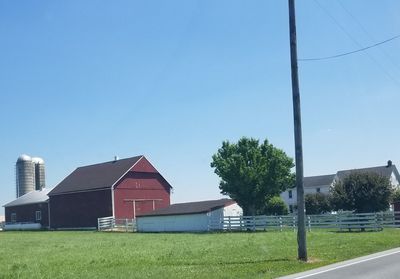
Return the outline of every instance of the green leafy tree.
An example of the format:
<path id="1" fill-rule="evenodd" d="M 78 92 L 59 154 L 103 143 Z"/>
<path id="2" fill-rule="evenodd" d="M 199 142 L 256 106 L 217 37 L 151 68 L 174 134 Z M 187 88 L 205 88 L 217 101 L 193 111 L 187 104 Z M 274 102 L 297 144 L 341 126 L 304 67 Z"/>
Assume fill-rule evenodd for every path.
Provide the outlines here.
<path id="1" fill-rule="evenodd" d="M 288 208 L 287 206 L 280 196 L 275 196 L 266 200 L 265 206 L 263 210 L 259 213 L 266 215 L 287 215 L 288 213 Z"/>
<path id="2" fill-rule="evenodd" d="M 353 210 L 359 213 L 376 212 L 386 210 L 388 209 L 392 191 L 390 180 L 387 178 L 378 174 L 370 172 L 353 172 L 341 181 L 336 182 L 331 191 L 332 196 L 331 201 L 334 210 Z"/>
<path id="3" fill-rule="evenodd" d="M 306 213 L 309 214 L 322 214 L 327 213 L 332 211 L 330 204 L 329 197 L 330 196 L 320 193 L 316 193 L 314 194 L 307 194 L 305 197 L 305 203 Z"/>
<path id="4" fill-rule="evenodd" d="M 258 211 L 263 209 L 266 199 L 278 195 L 294 184 L 294 174 L 291 173 L 291 168 L 294 166 L 293 159 L 287 156 L 284 151 L 275 147 L 266 140 L 261 145 L 257 139 L 243 137 L 236 143 L 231 143 L 228 141 L 224 141 L 221 148 L 212 157 L 211 167 L 214 168 L 214 171 L 221 179 L 219 187 L 222 194 L 228 195 L 238 203 L 243 209 L 245 215 L 253 215 Z"/>
<path id="5" fill-rule="evenodd" d="M 396 203 L 396 202 L 400 202 L 400 189 L 396 189 L 396 190 L 392 192 L 391 201 L 391 202 Z"/>

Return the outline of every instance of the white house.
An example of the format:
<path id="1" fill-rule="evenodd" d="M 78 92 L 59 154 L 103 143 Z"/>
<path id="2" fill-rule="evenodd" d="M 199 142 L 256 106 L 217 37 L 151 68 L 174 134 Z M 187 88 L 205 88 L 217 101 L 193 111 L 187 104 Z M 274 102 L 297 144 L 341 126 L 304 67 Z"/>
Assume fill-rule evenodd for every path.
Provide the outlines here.
<path id="1" fill-rule="evenodd" d="M 330 175 L 324 175 L 316 176 L 304 177 L 303 181 L 304 191 L 305 194 L 310 194 L 317 193 L 328 194 L 333 183 L 336 175 L 332 174 Z M 288 207 L 291 213 L 296 210 L 297 200 L 297 191 L 295 187 L 284 192 L 280 195 Z"/>
<path id="2" fill-rule="evenodd" d="M 211 220 L 227 216 L 240 216 L 243 212 L 241 207 L 234 201 L 230 199 L 222 199 L 218 200 L 214 200 L 194 202 L 174 204 L 168 207 L 160 209 L 144 214 L 139 215 L 136 219 L 137 229 L 140 232 L 196 232 L 207 231 Z"/>
<path id="3" fill-rule="evenodd" d="M 305 177 L 303 181 L 304 189 L 305 194 L 319 193 L 328 194 L 335 181 L 339 181 L 343 179 L 347 176 L 352 172 L 364 172 L 362 173 L 371 172 L 376 173 L 390 179 L 391 184 L 393 188 L 398 188 L 400 185 L 400 176 L 398 171 L 395 165 L 389 160 L 386 165 L 382 166 L 373 167 L 356 169 L 345 170 L 341 170 L 334 174 L 317 176 Z M 294 212 L 296 210 L 297 200 L 297 192 L 295 187 L 284 192 L 280 195 L 287 205 L 290 212 Z"/>

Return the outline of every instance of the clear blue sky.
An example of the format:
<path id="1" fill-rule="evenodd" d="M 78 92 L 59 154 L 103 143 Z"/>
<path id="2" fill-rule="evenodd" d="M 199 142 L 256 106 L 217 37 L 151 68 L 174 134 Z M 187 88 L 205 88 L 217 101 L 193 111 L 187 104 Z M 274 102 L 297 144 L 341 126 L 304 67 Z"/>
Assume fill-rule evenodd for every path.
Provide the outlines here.
<path id="1" fill-rule="evenodd" d="M 210 167 L 211 157 L 225 140 L 235 141 L 243 136 L 267 139 L 276 146 L 285 150 L 290 156 L 294 155 L 287 4 L 286 0 L 222 1 L 207 0 L 155 1 L 123 1 L 14 1 L 0 1 L 0 120 L 1 126 L 0 199 L 1 206 L 15 198 L 14 164 L 21 153 L 43 157 L 46 163 L 47 185 L 53 187 L 78 166 L 111 160 L 115 154 L 122 158 L 144 154 L 174 187 L 173 202 L 219 198 L 218 178 Z M 317 62 L 303 62 L 299 64 L 303 125 L 304 163 L 306 175 L 329 174 L 341 169 L 383 165 L 389 159 L 400 165 L 400 133 L 398 127 L 400 96 L 400 39 L 371 50 L 334 60 Z M 400 34 L 400 2 L 396 0 L 297 0 L 298 45 L 300 58 L 325 56 L 353 50 Z"/>

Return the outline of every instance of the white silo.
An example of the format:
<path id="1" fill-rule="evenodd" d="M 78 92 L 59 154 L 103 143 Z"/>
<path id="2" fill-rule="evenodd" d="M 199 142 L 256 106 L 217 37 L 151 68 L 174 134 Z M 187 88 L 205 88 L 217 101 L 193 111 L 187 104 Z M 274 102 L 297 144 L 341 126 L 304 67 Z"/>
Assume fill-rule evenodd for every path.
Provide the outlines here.
<path id="1" fill-rule="evenodd" d="M 16 194 L 17 198 L 27 193 L 35 190 L 35 165 L 30 156 L 23 154 L 18 159 L 16 163 Z"/>
<path id="2" fill-rule="evenodd" d="M 36 157 L 32 157 L 32 160 L 35 165 L 35 190 L 40 190 L 43 188 L 45 188 L 45 168 L 44 161 L 42 158 Z"/>
<path id="3" fill-rule="evenodd" d="M 23 154 L 18 159 L 16 165 L 16 194 L 17 198 L 29 192 L 36 190 L 40 190 L 45 187 L 45 170 L 44 159 L 37 157 L 31 157 L 27 155 Z"/>

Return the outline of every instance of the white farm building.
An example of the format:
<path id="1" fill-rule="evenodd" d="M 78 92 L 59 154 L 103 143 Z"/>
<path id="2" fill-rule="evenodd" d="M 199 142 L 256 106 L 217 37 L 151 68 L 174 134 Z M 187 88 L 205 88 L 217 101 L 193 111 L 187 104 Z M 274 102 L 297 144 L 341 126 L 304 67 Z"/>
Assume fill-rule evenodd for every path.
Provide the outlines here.
<path id="1" fill-rule="evenodd" d="M 211 220 L 219 219 L 226 216 L 240 216 L 243 212 L 241 207 L 234 201 L 230 199 L 222 199 L 218 200 L 214 200 L 194 202 L 173 204 L 168 207 L 160 209 L 136 217 L 137 230 L 140 232 L 200 232 L 208 230 Z"/>

